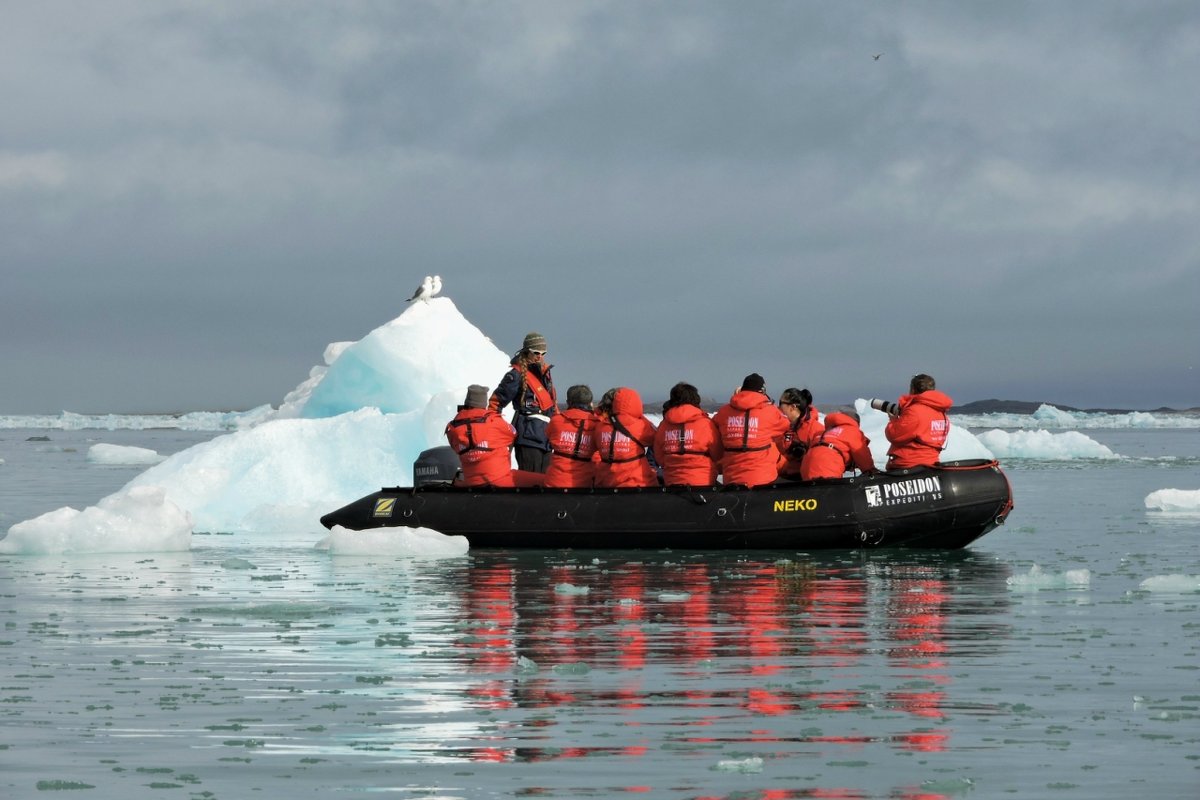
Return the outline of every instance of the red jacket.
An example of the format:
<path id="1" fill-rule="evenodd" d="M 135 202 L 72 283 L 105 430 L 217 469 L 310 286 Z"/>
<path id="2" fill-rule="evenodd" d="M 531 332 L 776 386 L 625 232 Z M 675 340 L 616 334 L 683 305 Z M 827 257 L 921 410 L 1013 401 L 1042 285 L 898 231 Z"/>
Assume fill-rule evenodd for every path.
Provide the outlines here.
<path id="1" fill-rule="evenodd" d="M 467 486 L 514 486 L 511 463 L 511 449 L 516 437 L 515 429 L 501 416 L 487 409 L 461 408 L 445 430 L 447 441 L 459 456 L 463 474 L 463 484 Z"/>
<path id="2" fill-rule="evenodd" d="M 547 434 L 551 448 L 550 462 L 545 474 L 544 486 L 548 488 L 589 488 L 593 486 L 594 476 L 593 455 L 596 449 L 595 431 L 598 421 L 594 413 L 588 410 L 571 408 L 553 417 L 547 427 Z"/>
<path id="3" fill-rule="evenodd" d="M 917 394 L 900 396 L 897 404 L 900 409 L 899 415 L 888 422 L 884 432 L 891 445 L 888 452 L 888 469 L 937 464 L 940 454 L 945 447 L 950 427 L 947 412 L 954 402 L 948 395 L 936 390 L 931 390 Z"/>
<path id="4" fill-rule="evenodd" d="M 840 478 L 848 470 L 856 468 L 866 473 L 874 472 L 873 458 L 869 446 L 869 440 L 862 432 L 857 421 L 845 413 L 835 412 L 828 415 L 825 420 L 825 430 L 819 438 L 811 444 L 802 461 L 800 478 L 807 480 L 822 478 Z"/>
<path id="5" fill-rule="evenodd" d="M 779 444 L 790 425 L 789 421 L 764 393 L 750 391 L 737 391 L 730 401 L 717 412 L 714 418 L 724 451 L 721 467 L 724 483 L 753 486 L 773 483 L 778 477 Z"/>
<path id="6" fill-rule="evenodd" d="M 799 479 L 801 472 L 801 463 L 808 446 L 820 437 L 825 429 L 819 417 L 818 408 L 810 405 L 805 414 L 792 422 L 783 439 L 783 456 L 779 463 L 780 474 Z"/>
<path id="7" fill-rule="evenodd" d="M 665 412 L 663 422 L 656 431 L 653 448 L 656 462 L 663 468 L 663 482 L 667 485 L 711 486 L 716 484 L 720 461 L 724 453 L 716 426 L 704 411 L 697 406 L 688 404 L 672 407 Z"/>
<path id="8" fill-rule="evenodd" d="M 646 457 L 646 448 L 652 446 L 656 430 L 653 424 L 643 415 L 641 398 L 636 391 L 628 388 L 621 388 L 616 391 L 613 402 L 613 410 L 610 418 L 601 418 L 596 427 L 597 451 L 600 459 L 596 467 L 595 486 L 600 487 L 632 487 L 657 485 L 657 476 Z M 623 433 L 618 427 L 623 427 L 627 433 Z"/>

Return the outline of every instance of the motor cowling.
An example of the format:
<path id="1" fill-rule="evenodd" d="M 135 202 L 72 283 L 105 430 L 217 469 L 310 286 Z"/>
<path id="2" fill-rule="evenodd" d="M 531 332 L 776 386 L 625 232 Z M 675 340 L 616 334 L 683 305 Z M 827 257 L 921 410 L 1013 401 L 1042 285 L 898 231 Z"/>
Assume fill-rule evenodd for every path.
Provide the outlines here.
<path id="1" fill-rule="evenodd" d="M 460 460 L 458 455 L 450 446 L 439 446 L 422 451 L 414 462 L 413 467 L 413 486 L 418 487 L 431 483 L 451 481 L 460 473 Z"/>

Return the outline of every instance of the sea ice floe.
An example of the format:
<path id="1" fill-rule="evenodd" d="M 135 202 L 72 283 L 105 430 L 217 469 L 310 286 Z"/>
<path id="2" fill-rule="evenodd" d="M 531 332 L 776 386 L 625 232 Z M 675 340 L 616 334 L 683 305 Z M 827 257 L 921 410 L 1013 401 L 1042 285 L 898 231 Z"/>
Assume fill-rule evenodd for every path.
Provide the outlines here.
<path id="1" fill-rule="evenodd" d="M 457 557 L 466 554 L 469 549 L 469 543 L 465 536 L 446 535 L 434 530 L 423 528 L 381 528 L 363 531 L 354 531 L 335 525 L 330 533 L 315 545 L 315 549 L 326 550 L 333 555 L 344 556 L 398 556 L 432 558 Z"/>
<path id="2" fill-rule="evenodd" d="M 87 461 L 91 463 L 106 465 L 150 465 L 159 463 L 166 458 L 155 451 L 147 448 L 99 443 L 88 448 Z"/>
<path id="3" fill-rule="evenodd" d="M 1154 491 L 1145 497 L 1144 504 L 1147 509 L 1178 513 L 1200 513 L 1200 490 L 1184 490 L 1171 488 Z"/>
<path id="4" fill-rule="evenodd" d="M 1045 572 L 1040 566 L 1035 563 L 1026 574 L 1009 576 L 1005 581 L 1010 589 L 1035 591 L 1045 589 L 1076 588 L 1085 588 L 1089 586 L 1091 576 L 1090 571 L 1086 569 L 1068 570 L 1062 573 Z"/>
<path id="5" fill-rule="evenodd" d="M 1140 590 L 1151 592 L 1172 593 L 1188 593 L 1200 591 L 1200 576 L 1192 576 L 1183 574 L 1158 575 L 1144 580 L 1139 585 Z"/>
<path id="6" fill-rule="evenodd" d="M 762 772 L 764 763 L 762 758 L 758 757 L 749 757 L 744 759 L 733 759 L 720 761 L 710 769 L 715 771 L 743 773 L 758 773 Z"/>
<path id="7" fill-rule="evenodd" d="M 980 433 L 978 439 L 999 458 L 1022 458 L 1051 460 L 1096 459 L 1115 459 L 1120 457 L 1106 446 L 1076 431 L 1053 433 L 1046 430 L 1026 431 L 1006 431 L 997 429 Z"/>
<path id="8" fill-rule="evenodd" d="M 10 527 L 7 538 L 0 540 L 0 553 L 21 554 L 107 553 L 130 552 L 163 552 L 184 551 L 190 548 L 193 523 L 191 515 L 170 500 L 162 488 L 153 486 L 138 486 L 109 496 L 82 511 L 66 506 Z"/>

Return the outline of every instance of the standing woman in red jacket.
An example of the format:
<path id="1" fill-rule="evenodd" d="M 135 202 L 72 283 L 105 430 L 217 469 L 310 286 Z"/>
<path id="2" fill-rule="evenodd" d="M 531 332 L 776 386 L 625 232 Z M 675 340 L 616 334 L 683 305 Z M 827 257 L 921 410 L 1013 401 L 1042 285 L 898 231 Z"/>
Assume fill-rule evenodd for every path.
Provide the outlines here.
<path id="1" fill-rule="evenodd" d="M 593 484 L 595 472 L 593 458 L 596 448 L 595 430 L 598 421 L 592 406 L 593 394 L 587 385 L 570 386 L 567 392 L 568 409 L 553 417 L 547 427 L 547 434 L 551 448 L 550 462 L 545 475 L 544 486 L 548 488 L 590 488 Z"/>
<path id="2" fill-rule="evenodd" d="M 741 389 L 733 394 L 730 401 L 717 412 L 713 419 L 717 427 L 725 453 L 721 465 L 724 483 L 751 486 L 770 484 L 778 478 L 778 463 L 783 436 L 789 428 L 788 420 L 765 393 L 765 382 L 761 375 L 753 373 L 744 379 Z"/>
<path id="3" fill-rule="evenodd" d="M 670 398 L 664 406 L 663 422 L 656 431 L 653 450 L 656 462 L 662 467 L 664 485 L 714 486 L 716 482 L 723 450 L 715 424 L 700 407 L 701 400 L 697 388 L 687 383 L 678 383 L 670 390 Z"/>
<path id="4" fill-rule="evenodd" d="M 641 487 L 657 485 L 657 475 L 646 456 L 647 448 L 653 445 L 656 428 L 644 415 L 642 400 L 635 390 L 621 386 L 615 390 L 610 412 L 599 421 L 596 427 L 597 452 L 600 460 L 596 466 L 595 486 L 608 488 L 625 487 Z"/>
<path id="5" fill-rule="evenodd" d="M 941 451 L 945 449 L 950 429 L 947 413 L 953 404 L 952 398 L 937 390 L 934 378 L 926 374 L 918 374 L 910 380 L 910 394 L 900 396 L 896 405 L 897 410 L 885 427 L 885 436 L 891 444 L 888 453 L 887 470 L 919 466 L 933 466 L 939 461 Z"/>

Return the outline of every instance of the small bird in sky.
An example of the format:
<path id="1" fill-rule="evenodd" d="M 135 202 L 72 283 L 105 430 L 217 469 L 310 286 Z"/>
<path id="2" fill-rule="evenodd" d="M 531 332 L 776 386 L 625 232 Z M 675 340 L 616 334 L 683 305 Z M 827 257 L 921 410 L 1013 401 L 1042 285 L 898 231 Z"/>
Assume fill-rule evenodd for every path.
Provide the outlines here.
<path id="1" fill-rule="evenodd" d="M 426 275 L 419 287 L 415 290 L 413 294 L 406 302 L 411 302 L 414 300 L 421 300 L 425 302 L 434 294 L 433 285 L 433 277 Z"/>
<path id="2" fill-rule="evenodd" d="M 878 53 L 873 55 L 873 60 L 878 61 L 884 53 Z"/>
<path id="3" fill-rule="evenodd" d="M 442 286 L 442 279 L 436 274 L 432 279 L 430 297 L 436 296 L 441 292 Z"/>

